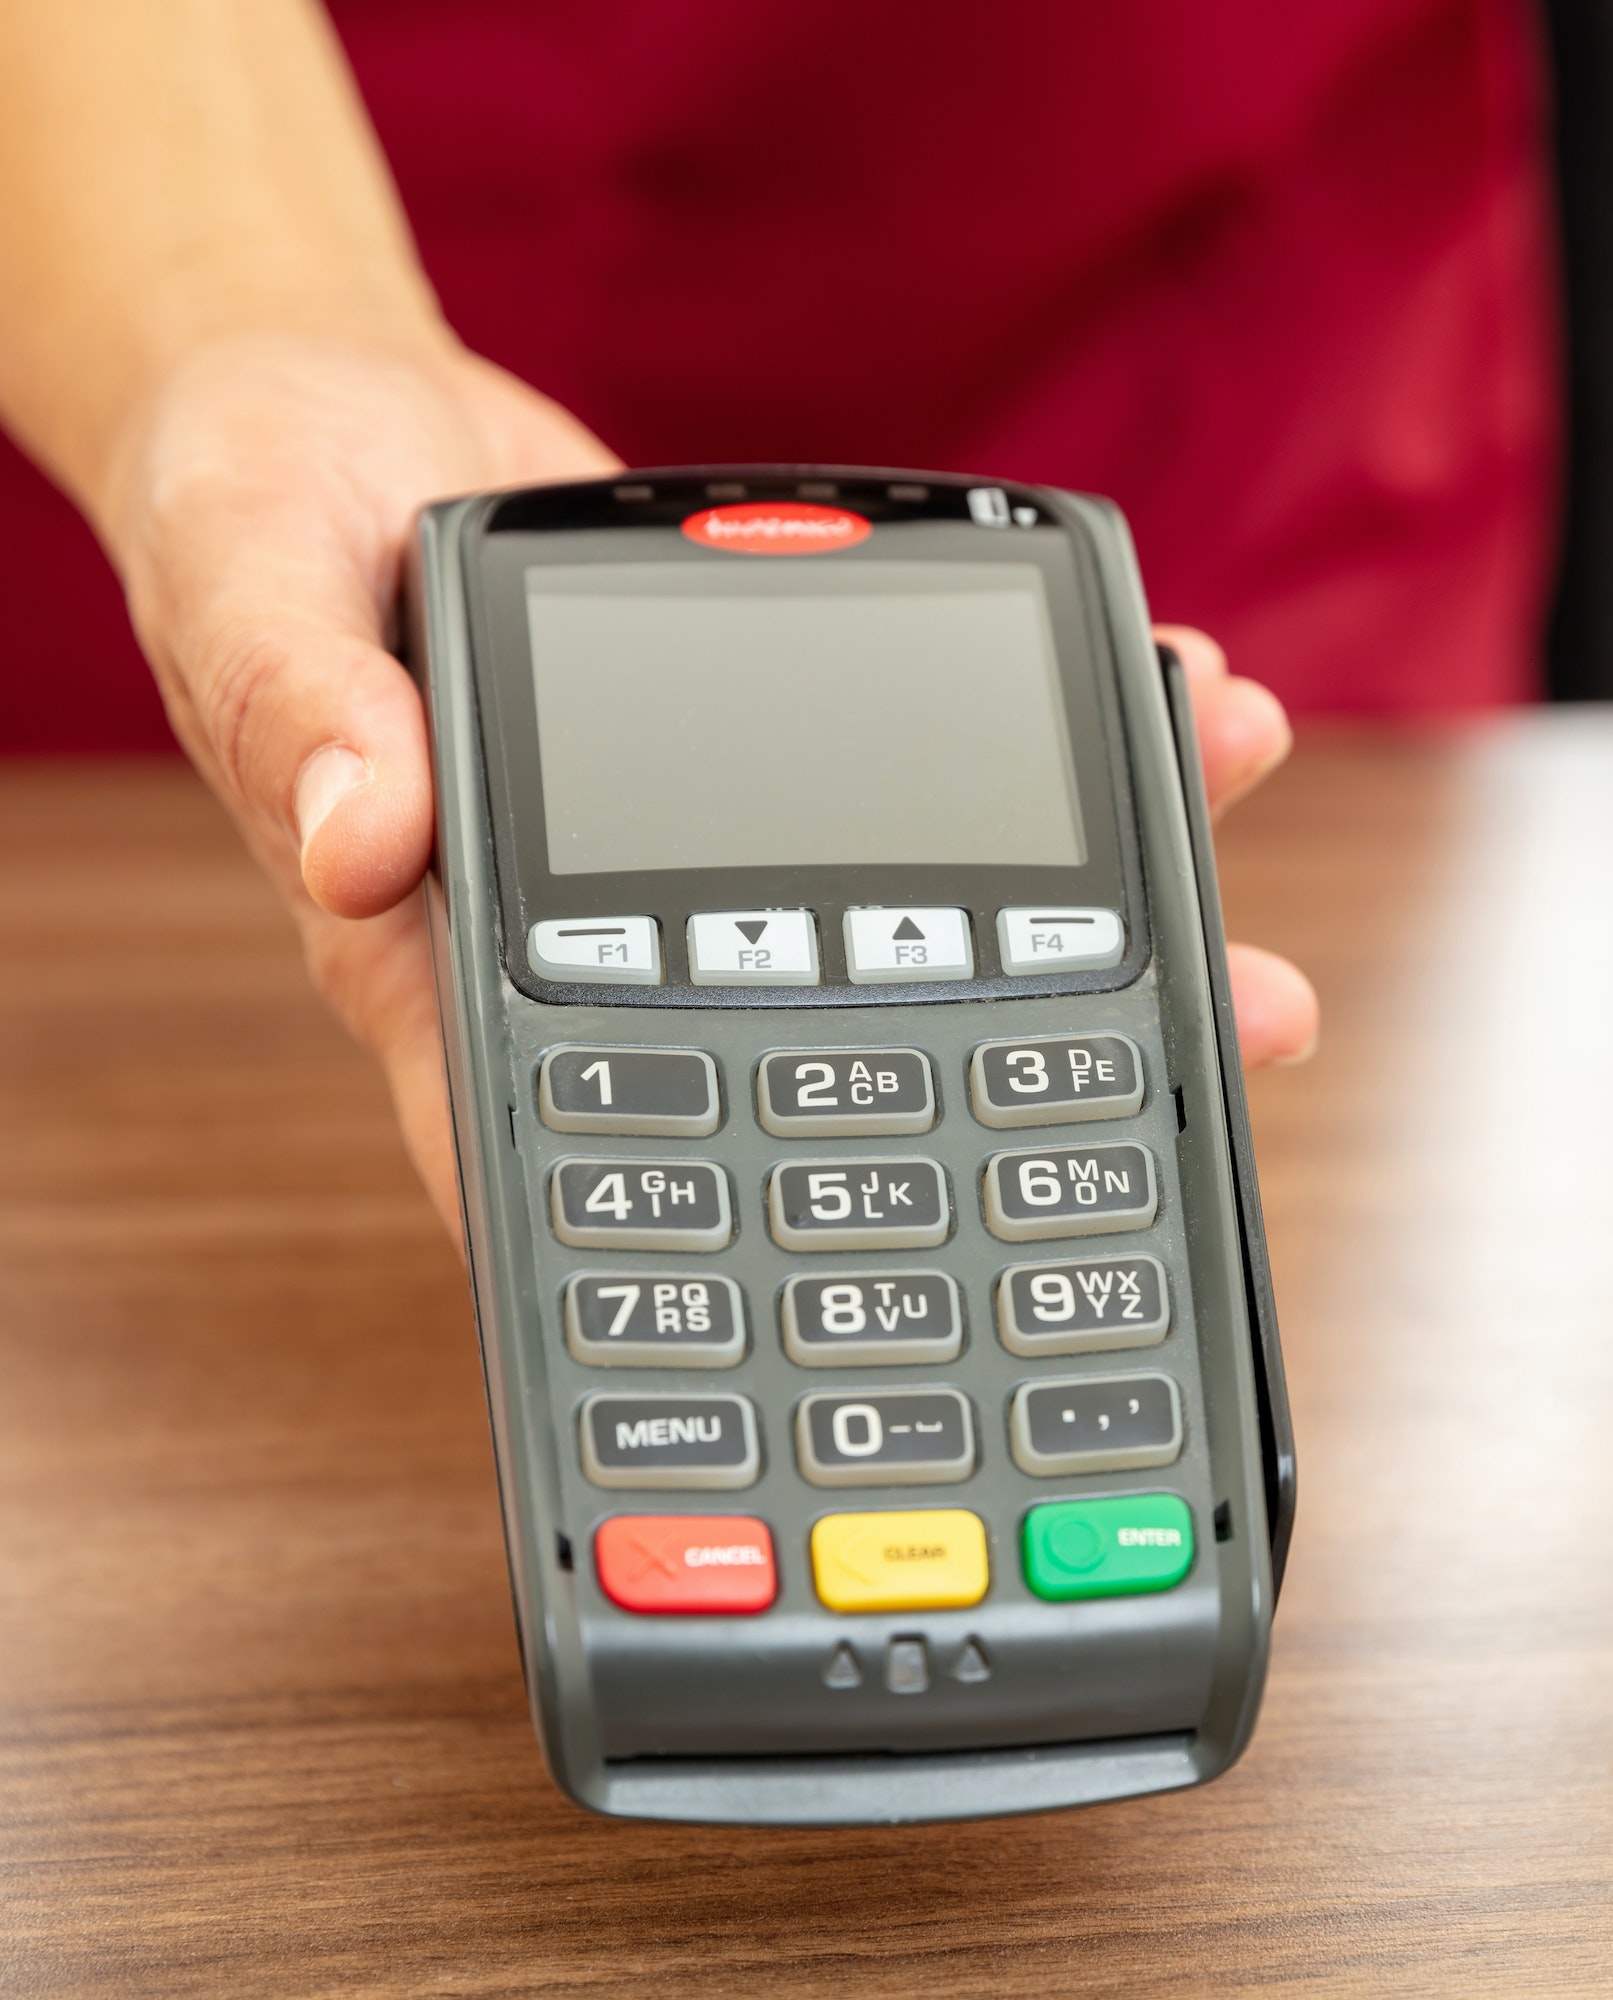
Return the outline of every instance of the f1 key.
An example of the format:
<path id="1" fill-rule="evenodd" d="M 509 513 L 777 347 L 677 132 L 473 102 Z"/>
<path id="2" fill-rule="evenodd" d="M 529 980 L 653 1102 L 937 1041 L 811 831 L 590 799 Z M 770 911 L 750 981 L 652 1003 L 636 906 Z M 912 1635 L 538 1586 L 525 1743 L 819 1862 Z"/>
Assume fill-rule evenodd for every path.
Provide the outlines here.
<path id="1" fill-rule="evenodd" d="M 1143 1066 L 1137 1046 L 1129 1037 L 1118 1034 L 1093 1035 L 983 1044 L 975 1050 L 970 1066 L 971 1097 L 976 1118 L 988 1126 L 999 1129 L 1131 1116 L 1140 1109 L 1144 1091 Z"/>

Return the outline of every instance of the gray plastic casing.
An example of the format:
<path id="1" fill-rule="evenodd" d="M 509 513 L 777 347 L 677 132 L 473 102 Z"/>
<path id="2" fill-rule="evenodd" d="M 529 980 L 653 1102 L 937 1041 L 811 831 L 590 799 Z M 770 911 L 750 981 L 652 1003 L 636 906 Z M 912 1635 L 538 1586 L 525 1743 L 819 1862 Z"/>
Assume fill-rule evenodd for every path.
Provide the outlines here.
<path id="1" fill-rule="evenodd" d="M 1035 489 L 1094 554 L 1123 719 L 1153 953 L 1140 978 L 1116 992 L 867 1007 L 626 1009 L 534 1002 L 506 977 L 462 540 L 484 498 L 446 502 L 422 513 L 407 587 L 408 659 L 427 697 L 437 791 L 438 847 L 427 895 L 474 1295 L 523 1665 L 536 1726 L 554 1781 L 577 1802 L 609 1814 L 665 1820 L 807 1825 L 910 1822 L 1045 1810 L 1194 1785 L 1227 1769 L 1250 1739 L 1262 1690 L 1275 1592 L 1270 1527 L 1272 1424 L 1261 1397 L 1282 1396 L 1274 1329 L 1257 1324 L 1264 1270 L 1239 1095 L 1225 1045 L 1231 1020 L 1211 981 L 1221 952 L 1214 890 L 1197 869 L 1181 715 L 1174 721 L 1126 525 L 1108 502 Z M 559 1301 L 565 1274 L 601 1260 L 557 1246 L 548 1227 L 547 1169 L 562 1155 L 651 1152 L 724 1161 L 735 1191 L 739 1233 L 711 1270 L 739 1279 L 750 1305 L 746 1359 L 723 1371 L 640 1370 L 645 1392 L 707 1388 L 750 1395 L 764 1423 L 763 1477 L 743 1494 L 672 1493 L 667 1512 L 754 1512 L 770 1522 L 777 1545 L 781 1596 L 764 1618 L 635 1618 L 606 1600 L 591 1570 L 592 1529 L 610 1513 L 641 1510 L 645 1496 L 591 1489 L 576 1452 L 576 1410 L 589 1391 L 627 1386 L 568 1353 Z M 856 1388 L 959 1387 L 975 1406 L 980 1463 L 964 1485 L 825 1492 L 802 1481 L 790 1445 L 794 1406 L 830 1384 L 783 1354 L 775 1299 L 792 1271 L 938 1263 L 935 1252 L 805 1259 L 769 1241 L 762 1200 L 768 1168 L 816 1149 L 769 1136 L 755 1120 L 754 1069 L 766 1049 L 859 1043 L 927 1049 L 941 1100 L 938 1126 L 911 1139 L 840 1139 L 832 1150 L 851 1158 L 906 1152 L 942 1160 L 951 1182 L 955 1226 L 945 1263 L 966 1294 L 965 1351 L 945 1366 L 846 1370 Z M 813 1591 L 805 1536 L 813 1518 L 851 1508 L 965 1506 L 983 1515 L 991 1538 L 992 1592 L 972 1611 L 836 1615 Z M 1183 1584 L 1159 1594 L 1049 1605 L 1025 1587 L 1016 1542 L 1027 1507 L 1048 1500 L 1170 1490 L 1194 1510 L 1196 1559 Z M 1013 1465 L 1005 1422 L 1013 1389 L 1026 1380 L 1168 1369 L 1181 1391 L 1187 1444 L 1173 1468 L 1076 1479 L 1034 1479 Z M 716 1139 L 639 1141 L 547 1132 L 537 1114 L 536 1071 L 546 1048 L 588 1040 L 704 1048 L 723 1075 L 724 1123 Z M 979 1213 L 982 1163 L 999 1150 L 1111 1139 L 1139 1140 L 1153 1150 L 1161 1183 L 1158 1221 L 1140 1234 L 1027 1246 L 991 1238 Z M 1170 1274 L 1173 1319 L 1165 1343 L 1142 1350 L 1016 1357 L 997 1342 L 992 1283 L 1008 1264 L 1108 1251 L 1161 1256 Z M 982 1040 L 1087 1030 L 1128 1033 L 1143 1051 L 1149 1086 L 1139 1115 L 1052 1132 L 988 1130 L 970 1115 L 966 1073 Z M 892 1638 L 922 1636 L 937 1672 L 921 1697 L 889 1692 L 878 1665 Z M 636 1252 L 607 1259 L 614 1270 L 697 1269 L 698 1260 Z M 826 1663 L 845 1644 L 865 1669 L 861 1688 L 827 1685 Z M 975 1641 L 994 1667 L 983 1686 L 947 1671 Z"/>

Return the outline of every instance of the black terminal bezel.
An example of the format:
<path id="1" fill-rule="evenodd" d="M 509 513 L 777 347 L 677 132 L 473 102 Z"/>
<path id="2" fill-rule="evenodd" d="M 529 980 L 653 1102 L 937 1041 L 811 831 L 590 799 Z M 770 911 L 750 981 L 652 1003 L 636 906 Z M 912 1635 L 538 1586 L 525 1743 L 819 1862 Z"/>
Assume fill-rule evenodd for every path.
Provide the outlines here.
<path id="1" fill-rule="evenodd" d="M 535 1001 L 572 1005 L 756 1008 L 902 1004 L 1116 990 L 1135 981 L 1151 950 L 1123 728 L 1098 569 L 1079 523 L 1043 490 L 996 482 L 1020 517 L 1006 526 L 983 525 L 970 516 L 969 490 L 992 482 L 916 472 L 795 468 L 713 467 L 625 473 L 614 479 L 491 495 L 465 517 L 461 545 L 502 924 L 501 955 L 512 986 Z M 1088 858 L 1077 867 L 879 865 L 663 870 L 556 876 L 549 873 L 524 583 L 529 566 L 546 561 L 732 563 L 769 559 L 701 547 L 680 533 L 684 518 L 707 507 L 748 500 L 797 500 L 843 505 L 873 522 L 875 534 L 835 560 L 1037 561 L 1043 569 L 1058 647 Z M 807 907 L 818 919 L 821 981 L 818 986 L 695 986 L 688 975 L 686 921 L 692 913 L 755 907 Z M 847 977 L 841 919 L 849 906 L 966 906 L 973 921 L 977 976 L 967 981 L 854 984 Z M 664 981 L 657 985 L 549 981 L 530 969 L 525 941 L 537 920 L 647 914 L 660 921 Z M 1127 951 L 1118 966 L 1098 971 L 1010 977 L 1000 970 L 996 911 L 1039 903 L 1118 908 L 1126 925 Z"/>

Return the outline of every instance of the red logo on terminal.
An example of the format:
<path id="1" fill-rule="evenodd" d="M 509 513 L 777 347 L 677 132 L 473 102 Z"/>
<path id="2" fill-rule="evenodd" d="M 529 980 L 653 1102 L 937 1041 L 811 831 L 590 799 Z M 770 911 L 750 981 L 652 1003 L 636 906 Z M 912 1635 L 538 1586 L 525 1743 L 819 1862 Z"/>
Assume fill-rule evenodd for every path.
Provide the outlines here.
<path id="1" fill-rule="evenodd" d="M 863 516 L 837 507 L 782 501 L 741 503 L 705 509 L 684 519 L 682 534 L 702 546 L 755 555 L 811 555 L 855 546 L 872 534 L 872 524 Z"/>

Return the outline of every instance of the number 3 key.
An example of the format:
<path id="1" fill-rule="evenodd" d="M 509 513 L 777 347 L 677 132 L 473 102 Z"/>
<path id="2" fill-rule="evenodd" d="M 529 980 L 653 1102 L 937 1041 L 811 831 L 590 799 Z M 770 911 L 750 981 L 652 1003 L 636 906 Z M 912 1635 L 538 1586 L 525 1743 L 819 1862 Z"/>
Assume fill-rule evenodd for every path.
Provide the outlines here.
<path id="1" fill-rule="evenodd" d="M 999 1129 L 1131 1116 L 1140 1109 L 1143 1097 L 1143 1067 L 1136 1043 L 1120 1033 L 984 1044 L 975 1050 L 970 1066 L 971 1099 L 976 1117 L 984 1124 Z"/>

